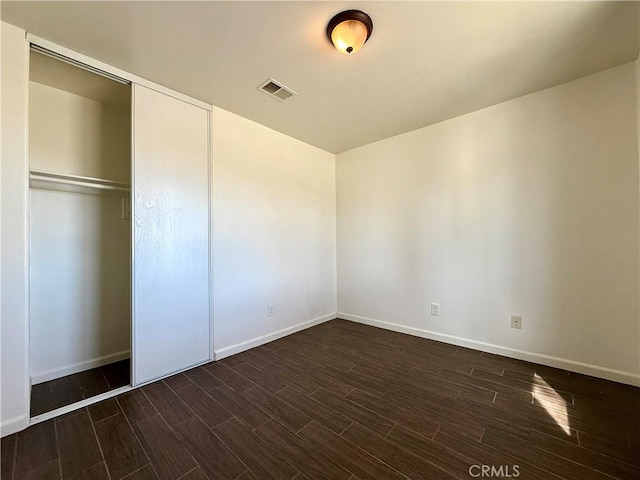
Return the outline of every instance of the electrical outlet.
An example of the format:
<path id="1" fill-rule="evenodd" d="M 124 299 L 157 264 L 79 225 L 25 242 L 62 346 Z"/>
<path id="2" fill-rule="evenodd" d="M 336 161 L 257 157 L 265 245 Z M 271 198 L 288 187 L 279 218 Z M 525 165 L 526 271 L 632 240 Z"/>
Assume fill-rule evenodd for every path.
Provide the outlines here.
<path id="1" fill-rule="evenodd" d="M 438 316 L 440 316 L 440 304 L 434 303 L 432 303 L 431 306 L 431 315 Z"/>
<path id="2" fill-rule="evenodd" d="M 522 317 L 520 316 L 511 316 L 511 328 L 517 329 L 521 329 L 522 327 Z"/>
<path id="3" fill-rule="evenodd" d="M 275 316 L 275 305 L 273 304 L 269 304 L 268 307 L 268 316 L 271 317 Z"/>

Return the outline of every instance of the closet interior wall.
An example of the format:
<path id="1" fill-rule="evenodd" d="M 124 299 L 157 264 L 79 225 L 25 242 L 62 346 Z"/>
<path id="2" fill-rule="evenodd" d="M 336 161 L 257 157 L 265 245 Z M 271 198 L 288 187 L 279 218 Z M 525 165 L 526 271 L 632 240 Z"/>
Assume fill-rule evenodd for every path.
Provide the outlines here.
<path id="1" fill-rule="evenodd" d="M 130 357 L 131 329 L 130 189 L 131 175 L 131 87 L 33 51 L 30 60 L 29 126 L 30 174 L 30 379 L 34 385 Z"/>

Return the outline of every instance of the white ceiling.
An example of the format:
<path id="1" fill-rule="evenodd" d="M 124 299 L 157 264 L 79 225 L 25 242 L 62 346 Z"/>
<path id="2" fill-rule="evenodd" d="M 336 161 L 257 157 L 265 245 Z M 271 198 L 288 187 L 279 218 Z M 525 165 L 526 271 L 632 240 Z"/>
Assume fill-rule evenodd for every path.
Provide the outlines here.
<path id="1" fill-rule="evenodd" d="M 638 58 L 639 6 L 637 2 L 274 2 L 22 2 L 2 1 L 2 20 L 24 28 L 31 33 L 248 118 L 323 149 L 337 153 L 609 68 Z M 355 7 L 367 12 L 374 21 L 374 34 L 359 53 L 347 57 L 335 51 L 325 36 L 326 24 L 336 12 Z M 256 87 L 271 76 L 300 94 L 281 103 L 257 91 Z"/>

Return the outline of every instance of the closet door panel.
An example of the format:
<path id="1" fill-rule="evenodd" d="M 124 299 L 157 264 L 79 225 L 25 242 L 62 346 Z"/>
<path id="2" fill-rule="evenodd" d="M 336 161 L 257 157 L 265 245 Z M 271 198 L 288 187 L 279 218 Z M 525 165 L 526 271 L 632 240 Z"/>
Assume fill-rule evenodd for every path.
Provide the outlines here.
<path id="1" fill-rule="evenodd" d="M 133 169 L 133 362 L 134 384 L 140 384 L 205 361 L 210 358 L 209 273 L 208 111 L 139 85 L 134 85 L 134 126 L 133 145 L 134 152 Z"/>

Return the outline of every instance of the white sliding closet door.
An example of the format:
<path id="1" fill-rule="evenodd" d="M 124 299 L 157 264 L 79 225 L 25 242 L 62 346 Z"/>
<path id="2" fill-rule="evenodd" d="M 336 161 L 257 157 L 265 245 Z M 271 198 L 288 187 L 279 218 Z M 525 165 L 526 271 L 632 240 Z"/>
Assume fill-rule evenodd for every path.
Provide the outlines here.
<path id="1" fill-rule="evenodd" d="M 133 233 L 133 384 L 137 385 L 208 360 L 210 355 L 209 272 L 208 113 L 204 109 L 139 85 L 134 85 L 133 102 L 133 170 L 132 181 L 133 203 L 132 221 Z"/>

